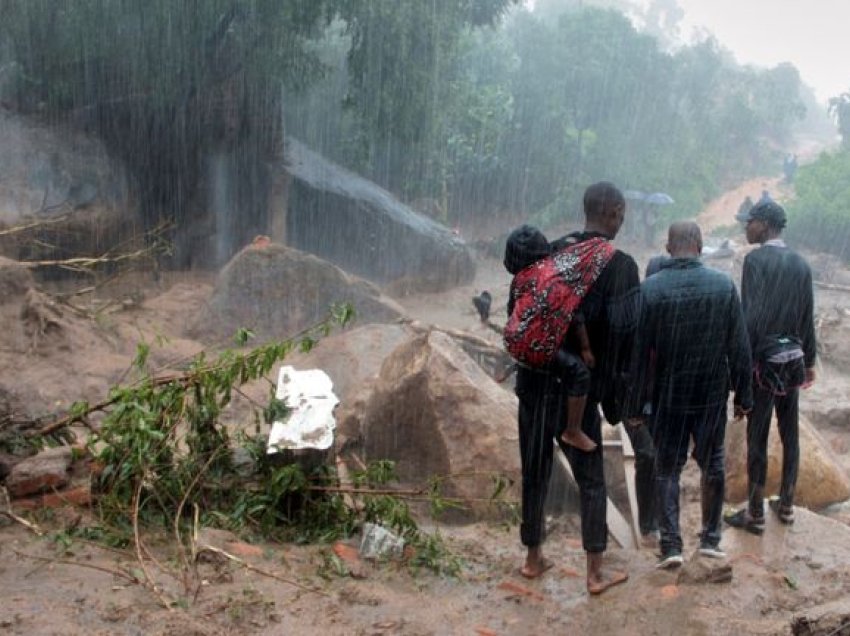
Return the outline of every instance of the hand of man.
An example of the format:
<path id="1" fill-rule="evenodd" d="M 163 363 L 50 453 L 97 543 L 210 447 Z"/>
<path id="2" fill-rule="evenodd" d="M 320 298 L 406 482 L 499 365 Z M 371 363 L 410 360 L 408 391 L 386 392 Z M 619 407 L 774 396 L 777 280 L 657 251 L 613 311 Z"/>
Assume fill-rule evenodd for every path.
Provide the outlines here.
<path id="1" fill-rule="evenodd" d="M 734 419 L 739 420 L 750 413 L 752 409 L 745 409 L 740 405 L 736 404 L 734 407 Z"/>
<path id="2" fill-rule="evenodd" d="M 811 368 L 806 368 L 805 373 L 805 380 L 802 386 L 803 389 L 809 388 L 814 382 L 816 378 L 816 375 L 814 367 L 809 367 Z"/>

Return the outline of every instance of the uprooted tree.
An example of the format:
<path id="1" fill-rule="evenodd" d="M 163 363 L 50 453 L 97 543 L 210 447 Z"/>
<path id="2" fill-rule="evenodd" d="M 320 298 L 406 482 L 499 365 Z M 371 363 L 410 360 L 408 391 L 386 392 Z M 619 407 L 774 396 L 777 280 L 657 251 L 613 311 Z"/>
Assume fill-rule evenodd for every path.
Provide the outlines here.
<path id="1" fill-rule="evenodd" d="M 67 416 L 25 435 L 35 444 L 78 421 L 88 425 L 93 431 L 86 445 L 93 464 L 92 487 L 98 524 L 74 529 L 74 534 L 106 541 L 114 545 L 132 547 L 139 566 L 119 573 L 148 588 L 165 606 L 184 605 L 197 595 L 201 581 L 196 561 L 199 551 L 216 549 L 196 544 L 199 527 L 218 527 L 249 536 L 282 541 L 327 541 L 350 535 L 366 521 L 380 524 L 399 534 L 413 549 L 408 564 L 452 573 L 459 563 L 445 551 L 439 536 L 421 533 L 407 502 L 412 499 L 430 503 L 433 513 L 458 503 L 442 496 L 439 475 L 419 489 L 399 489 L 389 485 L 395 479 L 393 462 L 375 461 L 342 481 L 333 468 L 325 465 L 308 471 L 296 462 L 283 463 L 268 461 L 265 436 L 260 434 L 262 419 L 268 424 L 286 417 L 286 405 L 274 396 L 274 383 L 269 382 L 271 393 L 267 404 L 255 404 L 255 433 L 233 432 L 220 418 L 223 409 L 243 384 L 265 378 L 279 361 L 294 350 L 307 351 L 336 324 L 345 325 L 354 313 L 349 305 L 334 306 L 328 319 L 293 338 L 269 343 L 246 351 L 229 350 L 210 360 L 203 353 L 194 358 L 182 373 L 154 376 L 145 369 L 150 346 L 140 344 L 133 364 L 141 378 L 129 386 L 118 386 L 100 403 L 76 402 Z M 164 565 L 145 544 L 149 532 L 169 534 L 174 557 Z M 239 448 L 254 458 L 248 475 L 234 464 L 234 451 Z M 508 483 L 500 477 L 495 483 L 493 499 L 496 506 Z M 238 344 L 245 345 L 251 333 L 243 328 L 237 335 Z M 177 585 L 163 584 L 163 574 L 171 577 Z"/>

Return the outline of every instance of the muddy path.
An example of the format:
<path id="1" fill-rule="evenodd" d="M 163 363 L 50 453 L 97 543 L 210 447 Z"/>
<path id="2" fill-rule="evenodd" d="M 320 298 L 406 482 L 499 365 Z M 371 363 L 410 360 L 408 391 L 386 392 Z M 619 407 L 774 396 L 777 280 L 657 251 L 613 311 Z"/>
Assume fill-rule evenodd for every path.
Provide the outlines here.
<path id="1" fill-rule="evenodd" d="M 68 506 L 39 512 L 16 509 L 46 532 L 41 538 L 17 523 L 0 528 L 0 631 L 12 634 L 288 634 L 531 635 L 545 633 L 626 634 L 791 634 L 794 617 L 824 603 L 850 597 L 850 510 L 838 505 L 827 517 L 801 509 L 795 526 L 783 526 L 771 517 L 763 538 L 728 529 L 723 536 L 732 578 L 716 584 L 711 565 L 692 555 L 699 523 L 699 476 L 691 462 L 683 475 L 682 520 L 688 563 L 683 574 L 656 571 L 653 550 L 624 550 L 610 543 L 609 563 L 630 572 L 630 581 L 595 599 L 586 594 L 578 518 L 573 514 L 551 520 L 545 550 L 556 566 L 538 580 L 528 581 L 517 574 L 523 553 L 516 524 L 452 526 L 421 520 L 438 531 L 463 564 L 458 577 L 439 576 L 427 570 L 413 571 L 399 564 L 362 562 L 355 559 L 356 536 L 339 546 L 250 543 L 250 538 L 221 534 L 218 539 L 254 569 L 235 562 L 203 561 L 198 565 L 203 583 L 188 603 L 166 609 L 148 589 L 114 575 L 115 569 L 139 567 L 134 554 L 70 537 L 67 529 L 95 521 L 90 510 Z M 21 381 L 38 387 L 31 394 L 52 403 L 88 391 L 92 398 L 102 395 L 110 373 L 119 375 L 134 353 L 125 342 L 142 333 L 170 336 L 173 357 L 190 356 L 199 345 L 179 338 L 180 328 L 211 294 L 210 276 L 188 274 L 155 283 L 137 281 L 143 302 L 126 311 L 110 313 L 100 320 L 109 337 L 71 342 L 71 349 L 31 356 L 0 347 L 3 367 L 20 369 Z M 422 294 L 398 299 L 413 319 L 469 332 L 498 343 L 498 336 L 480 324 L 470 298 L 485 288 L 494 294 L 494 316 L 503 316 L 508 280 L 499 260 L 482 252 L 478 257 L 478 272 L 474 283 L 439 294 Z M 824 365 L 817 385 L 802 398 L 804 411 L 823 414 L 847 404 L 846 372 Z M 782 189 L 769 179 L 752 181 L 710 203 L 699 219 L 706 229 L 729 224 L 743 195 Z M 818 426 L 846 470 L 850 471 L 850 449 L 841 417 Z M 172 542 L 166 534 L 152 533 L 145 538 L 154 555 L 165 564 L 174 557 Z M 643 265 L 655 251 L 621 242 Z M 179 582 L 158 573 L 163 589 L 179 591 Z"/>

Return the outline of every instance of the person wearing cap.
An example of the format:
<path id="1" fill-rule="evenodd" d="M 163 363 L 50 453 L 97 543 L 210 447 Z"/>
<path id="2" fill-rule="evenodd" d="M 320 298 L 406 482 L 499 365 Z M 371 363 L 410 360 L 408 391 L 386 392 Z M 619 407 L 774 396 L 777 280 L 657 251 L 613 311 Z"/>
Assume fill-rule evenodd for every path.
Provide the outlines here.
<path id="1" fill-rule="evenodd" d="M 784 209 L 774 201 L 758 202 L 750 211 L 737 217 L 745 226 L 748 243 L 761 245 L 746 256 L 743 266 L 741 298 L 754 361 L 754 404 L 747 423 L 748 506 L 724 517 L 726 522 L 759 535 L 764 531 L 764 490 L 766 481 L 768 437 L 772 415 L 775 409 L 783 450 L 781 480 L 779 497 L 770 501 L 770 507 L 783 524 L 794 522 L 794 499 L 799 463 L 798 417 L 799 413 L 799 387 L 813 383 L 816 346 L 813 315 L 814 301 L 811 269 L 804 259 L 786 245 L 780 236 L 787 222 Z"/>

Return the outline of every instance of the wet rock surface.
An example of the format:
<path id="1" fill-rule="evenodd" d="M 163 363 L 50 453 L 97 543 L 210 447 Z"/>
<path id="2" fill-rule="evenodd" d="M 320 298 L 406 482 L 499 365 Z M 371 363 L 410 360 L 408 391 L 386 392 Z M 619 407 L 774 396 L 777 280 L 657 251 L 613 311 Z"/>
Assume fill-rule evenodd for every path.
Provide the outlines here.
<path id="1" fill-rule="evenodd" d="M 284 166 L 291 178 L 286 216 L 286 240 L 289 245 L 315 254 L 338 265 L 347 271 L 379 283 L 395 282 L 399 290 L 436 292 L 473 281 L 475 266 L 469 247 L 446 227 L 415 211 L 375 184 L 325 159 L 297 141 L 288 139 Z"/>
<path id="2" fill-rule="evenodd" d="M 403 315 L 403 310 L 390 299 L 382 296 L 377 288 L 369 282 L 348 274 L 337 267 L 312 255 L 277 244 L 261 246 L 248 246 L 238 253 L 220 272 L 208 304 L 199 313 L 190 334 L 199 339 L 215 338 L 223 340 L 231 337 L 242 327 L 252 330 L 260 341 L 290 337 L 326 318 L 333 303 L 352 303 L 360 323 L 396 321 Z"/>
<path id="3" fill-rule="evenodd" d="M 795 503 L 816 510 L 831 504 L 843 501 L 850 497 L 850 479 L 828 444 L 805 416 L 801 415 L 799 423 L 800 449 L 801 458 L 795 499 Z M 746 423 L 742 421 L 730 421 L 727 426 L 726 439 L 726 501 L 739 502 L 747 499 L 746 447 Z M 768 471 L 765 496 L 777 495 L 781 476 L 782 446 L 774 416 L 768 443 Z"/>
<path id="4" fill-rule="evenodd" d="M 362 443 L 366 461 L 386 457 L 397 461 L 397 471 L 404 482 L 425 484 L 431 475 L 447 476 L 445 495 L 467 501 L 471 514 L 457 513 L 458 517 L 499 514 L 499 510 L 488 510 L 485 502 L 492 495 L 493 483 L 486 474 L 503 474 L 515 480 L 519 477 L 516 423 L 516 398 L 494 382 L 450 336 L 438 330 L 415 336 L 395 349 L 384 362 L 374 392 L 366 405 L 362 427 Z"/>

